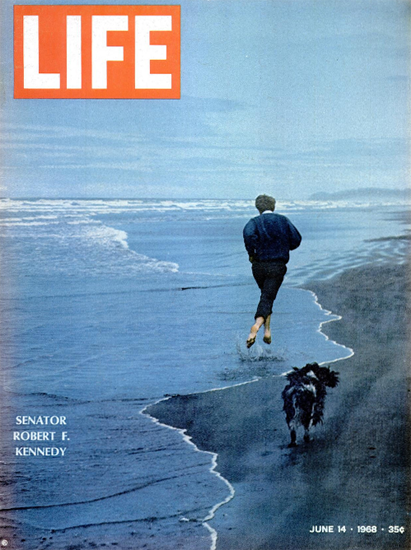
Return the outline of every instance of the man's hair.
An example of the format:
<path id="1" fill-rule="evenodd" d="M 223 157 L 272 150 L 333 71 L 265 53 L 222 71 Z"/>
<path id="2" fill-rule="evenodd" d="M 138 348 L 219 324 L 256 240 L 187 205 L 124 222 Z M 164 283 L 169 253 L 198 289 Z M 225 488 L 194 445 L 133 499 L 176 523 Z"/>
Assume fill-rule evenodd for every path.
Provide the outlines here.
<path id="1" fill-rule="evenodd" d="M 260 195 L 256 198 L 255 203 L 256 208 L 257 208 L 260 213 L 264 212 L 265 210 L 269 210 L 274 211 L 276 202 L 274 198 L 270 196 L 263 194 L 265 195 Z"/>

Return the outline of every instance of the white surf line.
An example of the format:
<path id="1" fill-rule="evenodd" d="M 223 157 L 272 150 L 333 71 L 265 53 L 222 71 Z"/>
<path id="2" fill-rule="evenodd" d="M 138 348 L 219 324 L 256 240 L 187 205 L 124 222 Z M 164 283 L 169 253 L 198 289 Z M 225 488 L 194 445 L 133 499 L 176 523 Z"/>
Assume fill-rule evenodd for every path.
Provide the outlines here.
<path id="1" fill-rule="evenodd" d="M 212 463 L 209 472 L 215 475 L 226 484 L 229 490 L 229 495 L 222 501 L 214 505 L 207 516 L 201 522 L 210 533 L 211 537 L 211 543 L 210 550 L 216 550 L 217 546 L 218 532 L 207 523 L 216 516 L 214 515 L 220 507 L 226 504 L 234 498 L 235 494 L 235 490 L 231 483 L 216 470 L 217 464 L 218 453 L 216 453 L 199 449 L 192 440 L 191 436 L 187 435 L 187 430 L 168 425 L 161 422 L 156 418 L 147 412 L 148 408 L 161 402 L 169 400 L 180 395 L 171 395 L 160 399 L 146 406 L 139 412 L 156 424 L 163 427 L 179 432 L 185 442 L 191 445 L 196 452 L 208 454 L 212 456 Z M 321 322 L 317 331 L 328 341 L 349 351 L 349 355 L 332 360 L 319 363 L 321 365 L 332 363 L 352 357 L 354 354 L 354 350 L 335 341 L 330 339 L 326 334 L 322 332 L 322 326 L 327 323 L 341 320 L 342 317 L 322 307 L 318 300 L 318 296 L 312 290 L 299 288 L 301 290 L 310 293 L 314 298 L 314 303 L 328 316 L 333 315 L 334 318 Z M 262 377 L 254 377 L 253 379 L 235 384 L 226 386 L 208 389 L 187 394 L 184 396 L 196 395 L 224 390 L 245 385 L 259 381 Z M 290 371 L 271 376 L 274 378 L 279 377 L 285 377 Z M 189 522 L 190 520 L 182 517 L 180 521 L 185 521 Z"/>
<path id="2" fill-rule="evenodd" d="M 184 441 L 193 447 L 196 452 L 198 452 L 211 455 L 212 459 L 209 472 L 225 483 L 229 490 L 229 495 L 222 501 L 214 505 L 204 519 L 200 520 L 203 526 L 210 532 L 211 538 L 211 543 L 210 550 L 216 550 L 217 541 L 218 535 L 216 530 L 207 523 L 209 521 L 214 518 L 216 512 L 219 508 L 227 503 L 235 497 L 235 490 L 231 483 L 216 470 L 218 454 L 210 451 L 199 449 L 193 441 L 191 436 L 187 435 L 187 429 L 178 428 L 161 422 L 155 417 L 146 412 L 148 408 L 156 405 L 161 402 L 169 400 L 176 396 L 170 395 L 145 406 L 139 413 L 147 417 L 153 422 L 158 425 L 178 432 L 182 437 Z M 260 379 L 256 377 L 254 379 L 229 386 L 214 388 L 189 394 L 185 394 L 185 396 L 196 395 L 216 391 L 220 391 L 256 382 Z M 190 521 L 189 519 L 182 517 L 179 521 Z"/>
<path id="3" fill-rule="evenodd" d="M 318 365 L 322 365 L 336 362 L 347 359 L 353 356 L 355 352 L 353 349 L 337 342 L 328 337 L 322 330 L 323 325 L 336 321 L 339 321 L 343 319 L 343 317 L 323 308 L 318 299 L 318 296 L 312 291 L 308 289 L 301 289 L 308 292 L 314 297 L 314 303 L 328 316 L 333 315 L 335 318 L 327 320 L 321 322 L 317 331 L 319 333 L 328 341 L 347 350 L 350 353 L 346 356 L 342 357 L 329 361 L 324 361 Z"/>

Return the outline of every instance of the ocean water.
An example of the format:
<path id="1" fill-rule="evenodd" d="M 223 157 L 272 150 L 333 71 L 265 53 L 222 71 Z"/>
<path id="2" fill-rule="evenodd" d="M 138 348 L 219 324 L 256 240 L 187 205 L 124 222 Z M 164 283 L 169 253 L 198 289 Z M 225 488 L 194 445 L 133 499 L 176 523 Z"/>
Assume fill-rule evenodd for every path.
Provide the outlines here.
<path id="1" fill-rule="evenodd" d="M 1 200 L 0 235 L 1 314 L 0 327 L 2 374 L 0 415 L 3 443 L 0 453 L 5 487 L 0 499 L 3 525 L 18 526 L 24 533 L 53 534 L 55 548 L 70 535 L 70 540 L 94 543 L 135 539 L 135 548 L 210 549 L 216 534 L 204 523 L 230 495 L 231 487 L 213 471 L 215 456 L 197 451 L 179 432 L 160 425 L 142 413 L 146 406 L 172 394 L 186 394 L 234 385 L 265 376 L 278 376 L 291 368 L 311 361 L 330 362 L 350 355 L 352 351 L 326 338 L 320 331 L 322 324 L 338 318 L 323 310 L 313 294 L 299 287 L 312 280 L 329 278 L 345 269 L 370 262 L 403 262 L 407 253 L 409 223 L 405 205 L 299 201 L 277 204 L 277 211 L 288 216 L 303 234 L 302 246 L 292 253 L 286 278 L 276 301 L 272 323 L 273 343 L 269 348 L 260 341 L 248 351 L 245 342 L 259 296 L 242 242 L 242 227 L 256 213 L 251 200 Z M 45 446 L 44 442 L 35 444 L 12 441 L 17 415 L 65 415 L 69 440 L 54 445 L 66 449 L 63 457 L 15 457 L 16 446 Z M 22 548 L 37 548 L 28 535 Z"/>

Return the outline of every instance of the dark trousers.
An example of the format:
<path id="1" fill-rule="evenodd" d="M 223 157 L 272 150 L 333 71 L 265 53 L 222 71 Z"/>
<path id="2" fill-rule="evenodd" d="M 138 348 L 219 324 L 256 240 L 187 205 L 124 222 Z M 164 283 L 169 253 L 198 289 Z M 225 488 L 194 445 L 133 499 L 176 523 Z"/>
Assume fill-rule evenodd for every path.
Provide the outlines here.
<path id="1" fill-rule="evenodd" d="M 252 265 L 252 273 L 261 291 L 260 299 L 255 316 L 255 318 L 262 317 L 265 319 L 272 313 L 273 304 L 287 270 L 285 263 L 281 261 L 254 261 Z"/>

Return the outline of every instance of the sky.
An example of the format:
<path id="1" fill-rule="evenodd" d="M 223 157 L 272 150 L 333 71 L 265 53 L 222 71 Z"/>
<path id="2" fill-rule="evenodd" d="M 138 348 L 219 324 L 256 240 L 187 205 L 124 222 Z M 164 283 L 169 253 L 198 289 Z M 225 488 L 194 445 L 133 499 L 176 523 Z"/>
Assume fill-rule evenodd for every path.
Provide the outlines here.
<path id="1" fill-rule="evenodd" d="M 401 189 L 408 187 L 410 66 L 409 1 L 403 0 L 181 0 L 181 100 L 63 100 L 13 99 L 13 3 L 32 4 L 52 4 L 57 2 L 40 0 L 17 2 L 1 0 L 1 56 L 0 125 L 1 153 L 0 196 L 14 198 L 29 197 L 102 198 L 252 198 L 263 192 L 285 199 L 305 199 L 313 193 L 373 187 Z M 63 4 L 168 4 L 164 1 L 138 2 L 65 0 Z"/>

